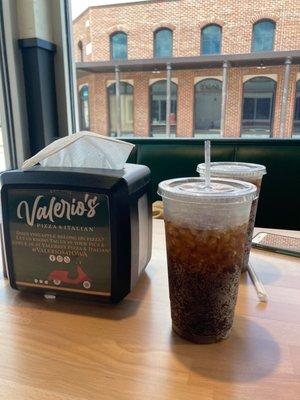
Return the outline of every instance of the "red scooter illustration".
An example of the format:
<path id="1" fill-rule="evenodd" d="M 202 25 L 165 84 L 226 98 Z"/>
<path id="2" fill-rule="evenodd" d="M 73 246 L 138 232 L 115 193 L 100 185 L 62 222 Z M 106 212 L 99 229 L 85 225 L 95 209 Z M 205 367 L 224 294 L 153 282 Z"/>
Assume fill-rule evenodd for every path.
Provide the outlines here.
<path id="1" fill-rule="evenodd" d="M 85 273 L 80 264 L 76 265 L 77 276 L 74 278 L 70 278 L 69 275 L 70 271 L 66 270 L 55 270 L 50 273 L 48 277 L 48 280 L 53 282 L 55 284 L 54 285 L 58 286 L 62 283 L 74 285 L 78 285 L 82 283 L 82 284 L 85 289 L 90 289 L 91 285 L 91 280 L 86 273 Z"/>

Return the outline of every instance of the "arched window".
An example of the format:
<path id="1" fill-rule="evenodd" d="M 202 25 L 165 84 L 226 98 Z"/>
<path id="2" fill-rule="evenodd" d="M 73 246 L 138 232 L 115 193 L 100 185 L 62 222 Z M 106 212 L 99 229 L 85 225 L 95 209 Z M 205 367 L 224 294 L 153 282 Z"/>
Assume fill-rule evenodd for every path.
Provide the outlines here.
<path id="1" fill-rule="evenodd" d="M 80 130 L 89 130 L 90 128 L 89 113 L 89 87 L 85 84 L 80 90 L 79 94 L 79 98 L 80 118 Z"/>
<path id="2" fill-rule="evenodd" d="M 173 57 L 172 56 L 173 50 L 173 31 L 167 28 L 162 28 L 160 29 L 155 31 L 154 34 L 154 57 L 161 58 Z"/>
<path id="3" fill-rule="evenodd" d="M 152 84 L 150 90 L 151 119 L 151 134 L 165 134 L 166 130 L 166 96 L 167 84 L 166 80 L 161 80 Z M 177 85 L 171 81 L 171 103 L 170 126 L 170 130 L 171 134 L 176 134 L 176 123 L 177 101 Z"/>
<path id="4" fill-rule="evenodd" d="M 123 32 L 114 32 L 110 37 L 110 47 L 111 59 L 115 60 L 120 59 L 127 59 L 127 34 Z"/>
<path id="5" fill-rule="evenodd" d="M 221 51 L 221 27 L 215 24 L 211 24 L 204 27 L 201 32 L 201 54 L 205 55 L 208 54 L 219 54 Z"/>
<path id="6" fill-rule="evenodd" d="M 298 80 L 296 84 L 296 88 L 295 105 L 294 117 L 293 132 L 294 135 L 300 135 L 300 80 Z"/>
<path id="7" fill-rule="evenodd" d="M 81 40 L 78 43 L 79 59 L 80 62 L 83 62 L 84 61 L 83 48 L 83 44 Z"/>
<path id="8" fill-rule="evenodd" d="M 195 122 L 194 131 L 195 134 L 201 133 L 202 134 L 206 133 L 209 134 L 219 133 L 220 127 L 221 109 L 222 87 L 222 81 L 215 79 L 206 79 L 199 82 L 195 85 L 194 108 L 194 124 Z"/>
<path id="9" fill-rule="evenodd" d="M 120 95 L 121 117 L 121 134 L 133 134 L 133 86 L 126 82 L 120 82 Z M 114 137 L 117 133 L 117 111 L 116 88 L 116 84 L 114 83 L 108 87 L 108 95 L 110 129 L 110 134 Z"/>
<path id="10" fill-rule="evenodd" d="M 244 82 L 242 128 L 242 134 L 261 134 L 269 136 L 272 130 L 273 114 L 275 96 L 276 82 L 268 77 L 256 77 Z"/>
<path id="11" fill-rule="evenodd" d="M 252 52 L 270 51 L 273 50 L 274 43 L 275 27 L 275 23 L 270 20 L 262 20 L 257 22 L 253 25 L 252 40 Z"/>

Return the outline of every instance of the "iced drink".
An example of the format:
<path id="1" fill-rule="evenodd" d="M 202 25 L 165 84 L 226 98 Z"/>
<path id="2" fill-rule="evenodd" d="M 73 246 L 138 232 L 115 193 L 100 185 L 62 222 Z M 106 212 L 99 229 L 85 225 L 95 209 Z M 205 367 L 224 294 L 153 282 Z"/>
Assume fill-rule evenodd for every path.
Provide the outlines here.
<path id="1" fill-rule="evenodd" d="M 253 201 L 251 209 L 247 231 L 247 240 L 245 248 L 245 252 L 244 257 L 242 261 L 242 272 L 246 271 L 248 265 L 252 241 L 253 233 L 255 222 L 257 210 L 259 196 L 263 177 L 266 173 L 266 167 L 262 165 L 249 163 L 229 162 L 215 162 L 211 164 L 211 176 L 221 178 L 235 179 L 249 182 L 253 184 L 257 187 L 257 197 Z M 197 171 L 199 172 L 200 176 L 204 176 L 205 172 L 205 164 L 198 164 Z"/>
<path id="2" fill-rule="evenodd" d="M 163 197 L 166 235 L 168 266 L 169 290 L 173 330 L 182 337 L 197 343 L 211 343 L 227 338 L 232 326 L 240 276 L 251 203 L 256 193 L 256 187 L 250 183 L 220 179 L 212 179 L 210 189 L 205 188 L 204 179 L 200 178 L 184 178 L 160 182 L 158 193 Z"/>

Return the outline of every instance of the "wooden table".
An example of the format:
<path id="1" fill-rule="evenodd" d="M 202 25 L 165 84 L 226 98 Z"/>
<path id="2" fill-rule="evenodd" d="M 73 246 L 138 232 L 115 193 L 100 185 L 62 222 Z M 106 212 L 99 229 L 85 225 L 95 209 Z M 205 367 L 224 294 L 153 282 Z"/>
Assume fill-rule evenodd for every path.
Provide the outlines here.
<path id="1" fill-rule="evenodd" d="M 172 333 L 168 297 L 166 260 L 163 222 L 155 220 L 153 258 L 135 290 L 120 304 L 115 306 L 61 299 L 50 301 L 35 295 L 24 295 L 9 288 L 7 282 L 0 278 L 0 399 L 19 400 L 51 400 L 160 399 L 185 400 L 196 399 L 281 400 L 300 399 L 300 259 L 257 250 L 252 252 L 252 262 L 266 286 L 270 299 L 268 304 L 258 303 L 255 291 L 247 275 L 242 278 L 233 332 L 227 341 L 211 345 L 195 345 L 185 341 Z M 300 231 L 288 233 L 300 237 Z"/>

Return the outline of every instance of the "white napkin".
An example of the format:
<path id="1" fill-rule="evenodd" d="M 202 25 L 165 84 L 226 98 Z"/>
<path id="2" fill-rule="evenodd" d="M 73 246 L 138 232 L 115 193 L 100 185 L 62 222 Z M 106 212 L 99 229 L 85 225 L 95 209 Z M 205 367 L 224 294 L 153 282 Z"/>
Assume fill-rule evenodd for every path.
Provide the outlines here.
<path id="1" fill-rule="evenodd" d="M 117 169 L 122 169 L 128 158 L 134 145 L 123 141 L 86 131 L 82 131 L 59 139 L 47 146 L 35 155 L 23 163 L 22 169 L 25 170 L 30 168 L 38 163 L 46 167 L 75 167 L 94 168 Z"/>

